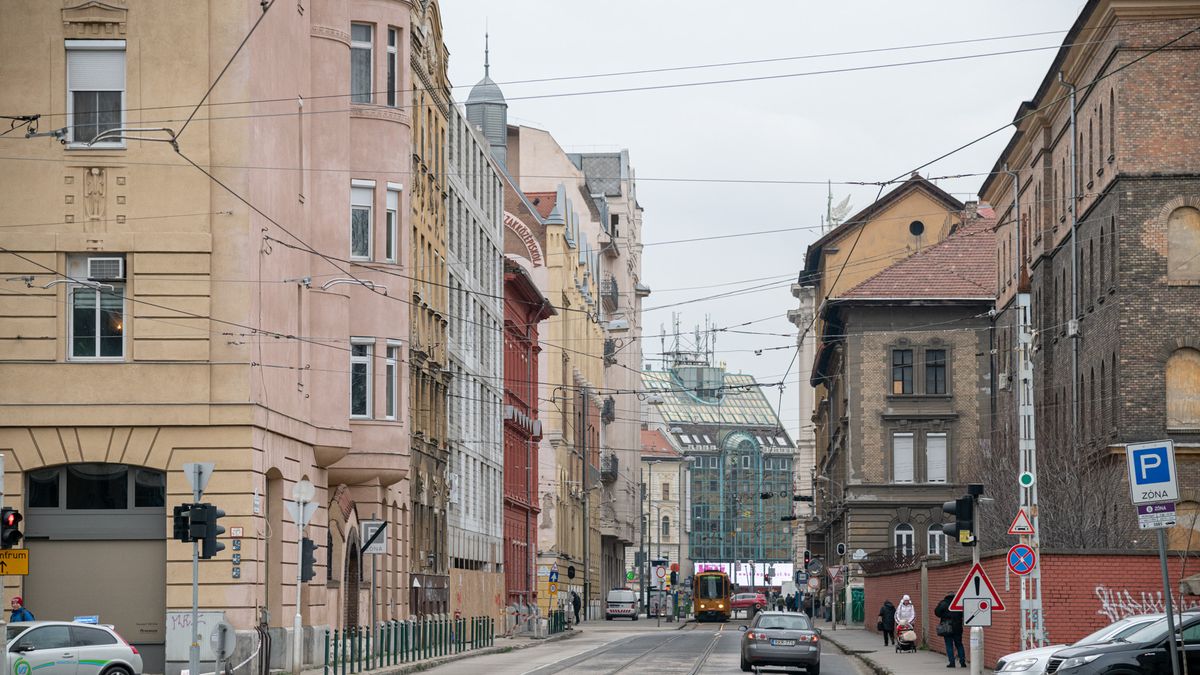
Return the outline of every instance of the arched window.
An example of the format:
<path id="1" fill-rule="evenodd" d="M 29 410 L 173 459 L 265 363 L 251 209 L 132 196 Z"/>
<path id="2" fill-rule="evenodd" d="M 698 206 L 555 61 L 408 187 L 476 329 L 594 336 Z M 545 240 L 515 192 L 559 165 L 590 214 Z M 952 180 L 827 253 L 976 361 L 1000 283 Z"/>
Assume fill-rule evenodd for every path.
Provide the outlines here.
<path id="1" fill-rule="evenodd" d="M 668 538 L 670 535 L 670 517 L 665 515 L 661 519 L 661 536 L 664 538 Z"/>
<path id="2" fill-rule="evenodd" d="M 928 529 L 927 544 L 927 551 L 930 556 L 941 556 L 944 548 L 945 536 L 942 530 L 941 524 L 936 523 L 930 525 Z"/>
<path id="3" fill-rule="evenodd" d="M 894 544 L 897 554 L 902 555 L 913 555 L 915 550 L 914 539 L 914 530 L 912 526 L 906 523 L 901 523 L 895 527 L 894 534 Z"/>
<path id="4" fill-rule="evenodd" d="M 1175 351 L 1167 361 L 1166 372 L 1166 403 L 1168 428 L 1193 428 L 1200 427 L 1200 349 L 1184 348 Z"/>
<path id="5" fill-rule="evenodd" d="M 1169 216 L 1167 225 L 1168 233 L 1168 279 L 1174 281 L 1200 281 L 1200 211 L 1192 207 L 1182 207 L 1174 210 Z"/>

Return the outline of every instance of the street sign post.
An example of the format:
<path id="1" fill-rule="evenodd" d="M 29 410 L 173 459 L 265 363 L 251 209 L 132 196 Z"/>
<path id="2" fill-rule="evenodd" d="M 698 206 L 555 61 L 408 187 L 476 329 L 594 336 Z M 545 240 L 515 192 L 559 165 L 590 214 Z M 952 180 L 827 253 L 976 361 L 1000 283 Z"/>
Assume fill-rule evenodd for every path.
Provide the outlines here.
<path id="1" fill-rule="evenodd" d="M 1132 504 L 1138 507 L 1139 525 L 1142 529 L 1155 529 L 1157 534 L 1165 614 L 1167 621 L 1168 635 L 1175 635 L 1172 596 L 1168 573 L 1164 527 L 1170 527 L 1159 523 L 1170 521 L 1174 525 L 1175 502 L 1179 499 L 1178 476 L 1176 469 L 1174 448 L 1172 439 L 1152 442 L 1126 444 L 1127 463 Z M 1177 641 L 1171 638 L 1168 642 L 1172 675 L 1180 675 L 1180 666 Z M 1143 505 L 1153 505 L 1148 509 L 1143 509 Z"/>
<path id="2" fill-rule="evenodd" d="M 0 549 L 0 575 L 29 575 L 29 553 L 28 549 Z"/>
<path id="3" fill-rule="evenodd" d="M 992 625 L 992 604 L 988 598 L 978 597 L 968 597 L 963 599 L 964 615 L 963 625 L 969 627 L 988 627 Z"/>
<path id="4" fill-rule="evenodd" d="M 1023 507 L 1019 509 L 1010 526 L 1007 533 L 1011 535 L 1032 535 L 1034 531 L 1033 525 L 1025 508 Z"/>
<path id="5" fill-rule="evenodd" d="M 364 542 L 361 552 L 364 555 L 380 555 L 386 553 L 387 542 L 386 521 L 380 520 L 366 520 L 361 522 L 361 531 L 360 540 Z"/>
<path id="6" fill-rule="evenodd" d="M 1031 547 L 1025 544 L 1017 544 L 1010 548 L 1007 558 L 1008 568 L 1015 574 L 1022 576 L 1026 575 L 1033 571 L 1036 565 L 1036 553 Z"/>
<path id="7" fill-rule="evenodd" d="M 975 563 L 964 580 L 954 597 L 949 608 L 953 611 L 965 611 L 964 600 L 966 598 L 990 600 L 990 611 L 1004 611 L 1006 606 L 979 563 Z"/>

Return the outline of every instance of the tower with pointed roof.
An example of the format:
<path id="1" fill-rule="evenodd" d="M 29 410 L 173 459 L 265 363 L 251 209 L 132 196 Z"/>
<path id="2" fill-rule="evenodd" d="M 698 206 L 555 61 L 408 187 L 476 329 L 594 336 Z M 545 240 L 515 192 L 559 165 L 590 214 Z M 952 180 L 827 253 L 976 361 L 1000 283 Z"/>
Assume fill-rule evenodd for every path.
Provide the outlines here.
<path id="1" fill-rule="evenodd" d="M 500 88 L 490 77 L 490 59 L 489 36 L 485 35 L 485 75 L 472 89 L 466 104 L 467 118 L 470 123 L 481 129 L 489 144 L 492 154 L 502 165 L 506 165 L 507 135 L 507 104 Z"/>

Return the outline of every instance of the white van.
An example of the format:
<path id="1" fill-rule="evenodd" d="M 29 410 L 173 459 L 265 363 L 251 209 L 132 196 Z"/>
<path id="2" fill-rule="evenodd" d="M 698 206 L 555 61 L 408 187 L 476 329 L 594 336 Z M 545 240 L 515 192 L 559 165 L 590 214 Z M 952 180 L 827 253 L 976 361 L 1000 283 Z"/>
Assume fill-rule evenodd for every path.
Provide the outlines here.
<path id="1" fill-rule="evenodd" d="M 639 612 L 639 600 L 636 592 L 627 588 L 617 588 L 609 591 L 606 599 L 605 620 L 611 620 L 615 617 L 625 617 L 637 621 Z"/>

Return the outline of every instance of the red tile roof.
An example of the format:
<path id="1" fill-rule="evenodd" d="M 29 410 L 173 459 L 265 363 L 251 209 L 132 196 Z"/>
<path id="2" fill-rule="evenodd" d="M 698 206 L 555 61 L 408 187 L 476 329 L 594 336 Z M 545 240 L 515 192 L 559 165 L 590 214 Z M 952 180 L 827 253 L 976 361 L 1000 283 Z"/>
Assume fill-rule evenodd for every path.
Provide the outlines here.
<path id="1" fill-rule="evenodd" d="M 995 218 L 981 218 L 965 225 L 941 242 L 901 260 L 864 281 L 840 296 L 841 300 L 894 299 L 994 299 L 996 290 L 996 254 L 994 238 Z"/>
<path id="2" fill-rule="evenodd" d="M 641 430 L 641 436 L 642 456 L 673 458 L 678 459 L 682 455 L 672 447 L 669 440 L 659 431 Z"/>
<path id="3" fill-rule="evenodd" d="M 534 205 L 542 219 L 546 219 L 556 206 L 557 192 L 527 192 L 525 197 Z"/>

